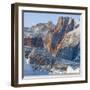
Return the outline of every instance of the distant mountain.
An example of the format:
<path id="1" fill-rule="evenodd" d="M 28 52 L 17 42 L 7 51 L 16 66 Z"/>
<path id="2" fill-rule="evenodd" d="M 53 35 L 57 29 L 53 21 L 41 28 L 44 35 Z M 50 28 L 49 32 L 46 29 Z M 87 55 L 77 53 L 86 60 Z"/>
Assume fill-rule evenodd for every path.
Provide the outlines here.
<path id="1" fill-rule="evenodd" d="M 27 27 L 24 28 L 24 45 L 38 47 L 43 47 L 43 42 L 44 44 L 43 40 L 46 36 L 48 32 L 53 30 L 55 27 L 55 25 L 50 21 L 47 23 L 42 23 L 36 24 L 36 25 L 29 28 Z"/>
<path id="2" fill-rule="evenodd" d="M 31 37 L 35 37 L 39 36 L 44 37 L 42 36 L 47 34 L 46 33 L 50 30 L 52 30 L 56 27 L 55 26 L 50 20 L 48 23 L 39 23 L 29 28 L 28 27 L 24 27 L 24 34 L 25 38 Z M 49 28 L 50 28 L 51 29 L 49 29 Z"/>

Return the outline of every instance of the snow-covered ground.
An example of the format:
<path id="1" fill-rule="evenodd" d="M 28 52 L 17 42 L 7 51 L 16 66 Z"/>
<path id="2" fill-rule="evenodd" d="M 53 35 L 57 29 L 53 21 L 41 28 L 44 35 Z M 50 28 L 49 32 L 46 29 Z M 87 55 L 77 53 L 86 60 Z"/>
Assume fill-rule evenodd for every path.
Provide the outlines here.
<path id="1" fill-rule="evenodd" d="M 54 68 L 54 67 L 50 69 L 50 68 L 47 69 L 48 66 L 40 66 L 43 67 L 39 70 L 35 70 L 37 71 L 33 70 L 32 66 L 29 62 L 29 59 L 25 59 L 24 64 L 24 75 L 27 75 L 25 76 L 30 75 L 60 75 L 65 74 L 63 75 L 67 74 L 65 75 L 70 74 L 70 75 L 73 74 L 79 74 L 80 72 L 80 67 L 78 67 L 74 69 L 72 66 L 68 65 L 67 69 L 62 71 L 62 70 Z M 46 68 L 46 69 L 45 70 L 45 68 Z M 47 72 L 47 70 L 48 70 L 48 71 Z"/>
<path id="2" fill-rule="evenodd" d="M 80 73 L 80 68 L 79 67 L 75 69 L 74 69 L 70 66 L 69 65 L 66 71 L 61 71 L 58 69 L 52 68 L 49 73 L 49 75 L 55 75 L 59 74 L 57 75 L 62 74 L 71 74 L 69 75 L 73 74 L 77 74 Z"/>
<path id="3" fill-rule="evenodd" d="M 25 76 L 30 75 L 60 75 L 65 74 L 63 75 L 68 74 L 72 74 L 76 73 L 74 74 L 80 73 L 80 64 L 79 60 L 77 63 L 76 60 L 70 60 L 62 58 L 59 56 L 54 57 L 47 52 L 47 51 L 43 49 L 37 48 L 24 47 L 25 49 L 23 50 L 28 51 L 30 51 L 29 55 L 28 53 L 28 58 L 26 58 L 28 59 L 24 58 L 24 74 Z M 37 61 L 38 59 L 37 55 L 39 55 L 39 57 L 42 57 L 42 61 L 45 63 L 43 65 L 38 63 Z M 35 60 L 30 59 L 31 55 L 33 57 L 34 54 L 34 58 Z M 56 61 L 52 63 L 52 60 Z M 79 57 L 78 59 L 80 59 Z M 31 65 L 30 63 L 31 61 Z M 57 66 L 54 66 L 55 65 Z"/>
<path id="4" fill-rule="evenodd" d="M 37 70 L 33 70 L 32 66 L 29 62 L 29 59 L 24 59 L 24 64 L 23 75 L 26 76 L 39 75 L 48 75 L 48 71 L 43 71 Z"/>

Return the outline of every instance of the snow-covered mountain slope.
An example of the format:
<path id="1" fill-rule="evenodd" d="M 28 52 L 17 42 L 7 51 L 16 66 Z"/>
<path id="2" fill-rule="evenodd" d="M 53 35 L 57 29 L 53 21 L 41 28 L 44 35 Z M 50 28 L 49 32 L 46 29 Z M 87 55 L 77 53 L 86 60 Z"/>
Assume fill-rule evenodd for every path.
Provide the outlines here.
<path id="1" fill-rule="evenodd" d="M 62 48 L 67 47 L 73 47 L 77 45 L 80 41 L 80 27 L 78 27 L 78 28 L 73 30 L 73 31 L 68 32 L 64 37 L 63 41 L 62 42 Z"/>
<path id="2" fill-rule="evenodd" d="M 56 27 L 55 26 L 50 20 L 48 23 L 39 23 L 29 28 L 24 28 L 24 36 L 27 37 L 37 37 L 37 36 L 41 37 L 45 36 L 48 32 L 50 30 L 54 30 L 52 29 Z M 49 28 L 50 28 L 51 29 L 49 29 Z"/>

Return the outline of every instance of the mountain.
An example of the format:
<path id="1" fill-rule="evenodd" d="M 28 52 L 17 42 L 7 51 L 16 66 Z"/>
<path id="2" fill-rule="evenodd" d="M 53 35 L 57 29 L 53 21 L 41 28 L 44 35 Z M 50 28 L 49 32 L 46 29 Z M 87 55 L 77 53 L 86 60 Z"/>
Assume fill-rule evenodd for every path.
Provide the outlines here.
<path id="1" fill-rule="evenodd" d="M 53 67 L 54 68 L 58 68 L 62 71 L 63 70 L 67 70 L 65 69 L 69 66 L 73 68 L 79 68 L 80 64 L 80 26 L 79 21 L 77 24 L 76 22 L 73 18 L 65 17 L 59 17 L 57 21 L 57 23 L 55 26 L 52 22 L 44 23 L 40 23 L 35 25 L 30 28 L 25 28 L 24 33 L 25 34 L 24 41 L 24 46 L 29 46 L 30 50 L 25 49 L 25 57 L 30 59 L 30 64 L 35 65 L 31 67 L 35 68 L 33 69 L 36 70 L 43 70 L 48 69 L 46 70 L 51 71 Z M 34 50 L 33 56 L 32 54 L 33 48 Z"/>
<path id="2" fill-rule="evenodd" d="M 62 48 L 67 47 L 73 47 L 77 45 L 80 41 L 80 27 L 76 28 L 72 31 L 68 32 L 64 37 L 62 43 Z"/>
<path id="3" fill-rule="evenodd" d="M 80 40 L 80 29 L 79 24 L 76 24 L 74 19 L 66 17 L 62 17 L 64 18 L 60 17 L 58 20 L 58 22 L 54 30 L 52 31 L 54 32 L 48 32 L 46 40 L 47 43 L 45 44 L 47 48 L 47 50 L 51 53 L 52 53 L 53 56 L 55 56 L 59 50 L 60 49 L 66 47 L 74 46 L 78 44 Z"/>
<path id="4" fill-rule="evenodd" d="M 55 27 L 55 25 L 50 21 L 47 22 L 49 23 L 39 23 L 35 25 L 30 27 L 31 28 L 25 27 L 24 28 L 24 35 L 26 38 L 30 37 L 34 37 L 41 36 L 42 37 L 47 34 L 47 32 L 54 29 Z M 49 28 L 50 28 L 50 29 L 49 30 Z"/>

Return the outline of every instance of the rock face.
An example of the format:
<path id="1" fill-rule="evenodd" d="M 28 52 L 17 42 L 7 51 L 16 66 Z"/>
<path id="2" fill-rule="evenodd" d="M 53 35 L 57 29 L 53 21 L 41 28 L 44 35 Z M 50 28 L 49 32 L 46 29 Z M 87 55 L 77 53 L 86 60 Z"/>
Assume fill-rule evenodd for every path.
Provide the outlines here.
<path id="1" fill-rule="evenodd" d="M 42 23 L 36 24 L 36 25 L 29 28 L 27 27 L 24 28 L 24 36 L 28 37 L 26 38 L 30 37 L 34 37 L 41 36 L 41 37 L 49 31 L 54 29 L 55 27 L 55 25 L 50 21 L 47 23 Z"/>
<path id="2" fill-rule="evenodd" d="M 24 35 L 25 33 L 24 43 L 25 46 L 29 46 L 30 50 L 29 51 L 25 50 L 25 56 L 26 58 L 30 58 L 30 64 L 34 65 L 32 66 L 34 70 L 44 70 L 46 69 L 51 72 L 50 73 L 50 75 L 53 68 L 55 69 L 58 64 L 59 69 L 64 71 L 64 70 L 66 71 L 68 66 L 77 67 L 81 66 L 80 65 L 80 25 L 75 23 L 75 20 L 71 18 L 67 17 L 59 17 L 56 25 L 49 21 L 48 23 L 40 23 L 34 26 L 33 26 L 29 29 L 30 28 L 25 28 Z M 33 48 L 35 48 L 35 50 L 33 54 L 31 54 Z M 26 33 L 27 31 L 28 33 L 27 35 Z"/>
<path id="3" fill-rule="evenodd" d="M 52 32 L 55 27 L 55 25 L 50 21 L 47 23 L 43 23 L 35 24 L 37 25 L 30 27 L 32 28 L 26 28 L 25 26 L 24 31 L 24 45 L 30 46 L 33 47 L 31 46 L 36 47 L 43 47 L 44 41 L 46 38 L 46 36 L 48 32 Z"/>
<path id="4" fill-rule="evenodd" d="M 80 51 L 80 44 L 79 42 L 76 46 L 70 47 L 66 47 L 59 50 L 57 54 L 57 58 L 59 56 L 60 57 L 68 60 L 75 61 L 75 59 L 79 59 L 76 61 L 79 61 L 81 59 L 79 58 L 80 59 L 76 58 L 76 57 L 80 57 L 80 53 L 79 55 Z"/>
<path id="5" fill-rule="evenodd" d="M 56 28 L 55 28 L 53 33 L 51 33 L 51 37 L 48 38 L 50 38 L 48 43 L 50 43 L 51 41 L 51 43 L 48 48 L 48 52 L 50 48 L 50 53 L 52 53 L 52 55 L 58 54 L 56 53 L 60 50 L 59 49 L 66 47 L 74 46 L 78 44 L 80 40 L 80 31 L 79 33 L 80 29 L 78 26 L 76 28 L 75 23 L 74 19 L 73 19 L 66 17 L 65 18 L 61 17 L 61 19 L 60 17 L 56 26 L 58 27 Z"/>
<path id="6" fill-rule="evenodd" d="M 63 39 L 62 44 L 62 48 L 67 47 L 73 47 L 77 45 L 80 41 L 80 28 L 79 27 L 75 29 L 74 30 L 67 33 Z"/>

